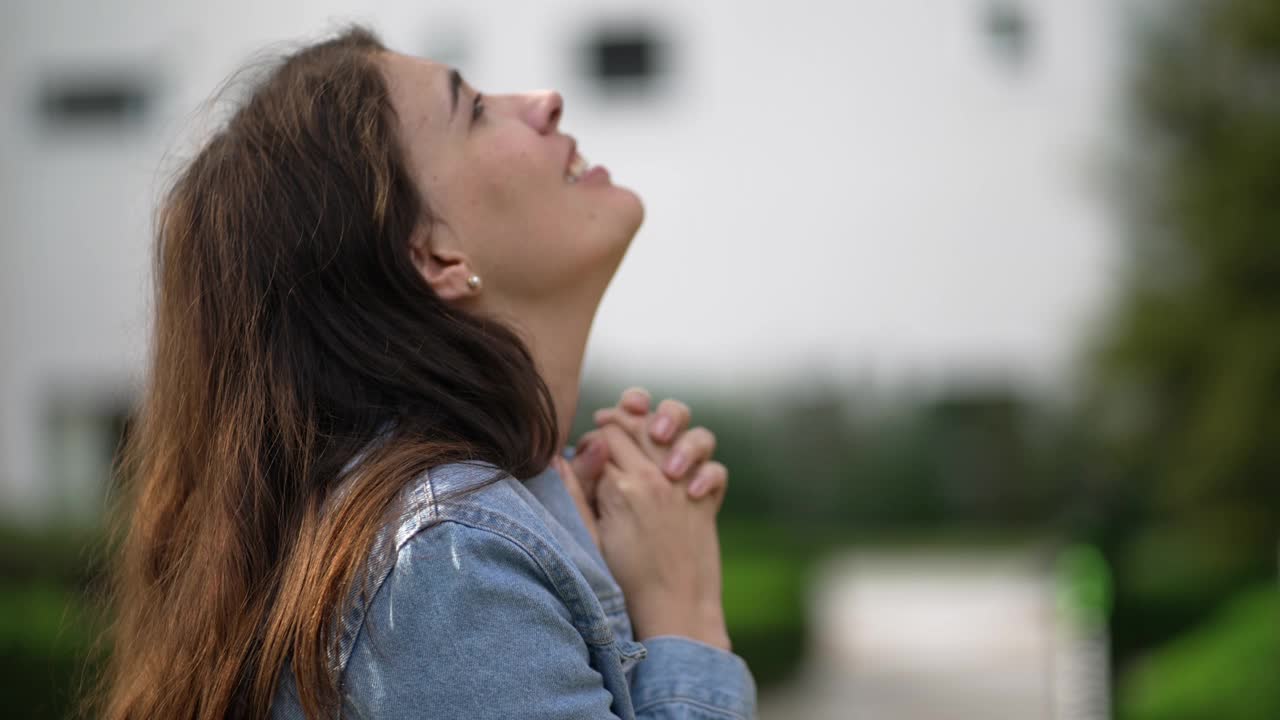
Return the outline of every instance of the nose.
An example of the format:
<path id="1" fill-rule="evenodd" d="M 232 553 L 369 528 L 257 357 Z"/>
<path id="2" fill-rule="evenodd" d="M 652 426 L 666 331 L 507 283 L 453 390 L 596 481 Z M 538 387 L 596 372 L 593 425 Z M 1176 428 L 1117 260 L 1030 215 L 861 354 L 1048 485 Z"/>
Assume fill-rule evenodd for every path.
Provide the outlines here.
<path id="1" fill-rule="evenodd" d="M 557 129 L 563 106 L 563 99 L 559 92 L 550 90 L 532 92 L 528 94 L 529 101 L 526 105 L 526 121 L 541 134 L 547 134 L 553 132 Z"/>

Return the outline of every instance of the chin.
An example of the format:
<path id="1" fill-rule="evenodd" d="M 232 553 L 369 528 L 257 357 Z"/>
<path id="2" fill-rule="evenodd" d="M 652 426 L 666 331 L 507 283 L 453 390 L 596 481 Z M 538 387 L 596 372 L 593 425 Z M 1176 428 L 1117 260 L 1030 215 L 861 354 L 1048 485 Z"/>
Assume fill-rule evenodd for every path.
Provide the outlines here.
<path id="1" fill-rule="evenodd" d="M 626 188 L 615 188 L 616 192 L 610 203 L 610 210 L 607 223 L 597 226 L 599 233 L 597 241 L 593 244 L 603 252 L 597 258 L 602 268 L 607 267 L 610 277 L 616 271 L 626 253 L 644 218 L 645 208 L 638 195 Z"/>
<path id="2" fill-rule="evenodd" d="M 645 214 L 645 207 L 639 195 L 628 188 L 622 187 L 616 187 L 621 198 L 619 212 L 624 217 L 620 217 L 620 225 L 625 225 L 629 243 L 631 235 L 635 234 L 643 222 Z"/>

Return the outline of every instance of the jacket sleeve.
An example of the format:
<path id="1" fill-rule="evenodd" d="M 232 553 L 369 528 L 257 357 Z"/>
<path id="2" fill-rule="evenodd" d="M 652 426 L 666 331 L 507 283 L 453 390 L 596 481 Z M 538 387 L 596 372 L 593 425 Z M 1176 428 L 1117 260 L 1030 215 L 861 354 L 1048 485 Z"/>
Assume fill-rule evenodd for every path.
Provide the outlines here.
<path id="1" fill-rule="evenodd" d="M 640 642 L 647 648 L 647 657 L 635 666 L 631 684 L 632 702 L 638 719 L 651 720 L 700 719 L 749 720 L 756 717 L 756 689 L 753 677 L 743 659 L 734 653 L 683 636 L 663 635 L 648 638 Z"/>
<path id="2" fill-rule="evenodd" d="M 594 720 L 618 718 L 612 708 L 614 697 L 590 661 L 591 651 L 541 564 L 517 540 L 498 531 L 447 520 L 417 533 L 400 548 L 396 563 L 371 600 L 343 676 L 344 716 L 364 718 L 448 718 L 556 720 Z M 749 718 L 754 711 L 754 689 L 744 663 L 735 655 L 686 638 L 663 636 L 644 641 L 648 656 L 634 667 L 632 699 L 638 718 Z"/>

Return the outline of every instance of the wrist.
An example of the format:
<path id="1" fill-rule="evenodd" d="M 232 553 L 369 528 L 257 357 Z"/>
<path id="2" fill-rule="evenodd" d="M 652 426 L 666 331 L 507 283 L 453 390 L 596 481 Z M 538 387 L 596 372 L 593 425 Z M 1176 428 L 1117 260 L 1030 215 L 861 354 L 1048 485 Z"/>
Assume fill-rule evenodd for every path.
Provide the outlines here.
<path id="1" fill-rule="evenodd" d="M 648 614 L 641 612 L 633 613 L 633 627 L 636 639 L 642 641 L 648 638 L 666 635 L 675 635 L 695 640 L 728 651 L 732 648 L 722 610 L 718 607 L 709 607 L 699 610 Z"/>
<path id="2" fill-rule="evenodd" d="M 650 633 L 639 633 L 636 639 L 642 642 L 659 637 L 678 637 L 732 653 L 732 644 L 725 629 L 699 628 L 692 628 L 684 630 L 677 628 L 673 628 Z"/>

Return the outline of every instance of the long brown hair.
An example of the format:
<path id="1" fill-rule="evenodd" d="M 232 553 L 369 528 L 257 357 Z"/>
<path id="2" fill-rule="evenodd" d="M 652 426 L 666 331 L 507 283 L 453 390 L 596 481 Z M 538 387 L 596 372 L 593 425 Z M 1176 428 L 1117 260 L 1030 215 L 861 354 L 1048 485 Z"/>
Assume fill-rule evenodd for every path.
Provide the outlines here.
<path id="1" fill-rule="evenodd" d="M 257 717 L 267 714 L 281 669 L 291 663 L 304 710 L 312 717 L 337 714 L 338 681 L 327 661 L 338 614 L 400 489 L 419 472 L 444 461 L 482 460 L 523 479 L 545 468 L 556 450 L 557 426 L 552 398 L 526 346 L 509 328 L 450 306 L 436 296 L 409 260 L 407 241 L 416 226 L 438 222 L 410 178 L 377 54 L 385 49 L 374 33 L 358 26 L 281 58 L 252 88 L 233 115 L 177 176 L 158 210 L 156 226 L 154 326 L 147 388 L 120 467 L 127 517 L 114 577 L 109 661 L 93 712 L 108 718 L 188 718 Z"/>

